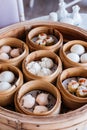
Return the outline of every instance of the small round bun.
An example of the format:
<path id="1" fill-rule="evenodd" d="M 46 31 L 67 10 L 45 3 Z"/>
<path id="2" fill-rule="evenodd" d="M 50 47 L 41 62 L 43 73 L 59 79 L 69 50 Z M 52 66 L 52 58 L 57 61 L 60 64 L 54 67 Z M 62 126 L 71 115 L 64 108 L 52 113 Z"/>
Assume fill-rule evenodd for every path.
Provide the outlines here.
<path id="1" fill-rule="evenodd" d="M 0 60 L 8 60 L 9 59 L 9 55 L 6 53 L 4 52 L 0 54 Z"/>
<path id="2" fill-rule="evenodd" d="M 75 53 L 68 53 L 67 56 L 71 61 L 78 63 L 80 60 L 79 56 Z"/>
<path id="3" fill-rule="evenodd" d="M 84 46 L 83 46 L 79 44 L 76 44 L 72 46 L 70 50 L 72 53 L 75 53 L 79 55 L 83 54 L 85 51 L 85 50 Z"/>
<path id="4" fill-rule="evenodd" d="M 81 55 L 81 63 L 87 63 L 87 53 L 83 53 L 85 54 Z"/>
<path id="5" fill-rule="evenodd" d="M 9 71 L 3 71 L 0 75 L 0 81 L 3 82 L 1 81 L 11 83 L 15 80 L 15 76 L 13 72 Z"/>
<path id="6" fill-rule="evenodd" d="M 4 91 L 12 87 L 10 83 L 6 82 L 0 82 L 0 91 Z"/>

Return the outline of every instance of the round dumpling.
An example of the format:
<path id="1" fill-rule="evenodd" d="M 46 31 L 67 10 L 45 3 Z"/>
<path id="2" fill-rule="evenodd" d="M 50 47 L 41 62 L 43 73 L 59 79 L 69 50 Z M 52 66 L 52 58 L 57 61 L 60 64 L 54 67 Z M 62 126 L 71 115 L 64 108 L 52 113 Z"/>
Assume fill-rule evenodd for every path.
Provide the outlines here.
<path id="1" fill-rule="evenodd" d="M 87 53 L 83 53 L 85 54 L 81 55 L 81 62 L 83 63 L 87 63 Z"/>
<path id="2" fill-rule="evenodd" d="M 79 87 L 79 83 L 77 81 L 73 80 L 72 80 L 68 83 L 68 87 L 67 85 L 69 92 L 74 93 L 72 92 L 76 92 L 77 88 Z"/>
<path id="3" fill-rule="evenodd" d="M 28 108 L 32 108 L 33 107 L 35 103 L 35 99 L 32 95 L 28 94 L 29 95 L 26 95 L 22 98 L 23 102 L 23 107 Z"/>
<path id="4" fill-rule="evenodd" d="M 46 40 L 40 39 L 38 39 L 35 43 L 39 45 L 46 45 Z"/>
<path id="5" fill-rule="evenodd" d="M 48 58 L 49 57 L 46 57 L 42 58 L 40 63 L 41 67 L 49 68 L 49 69 L 53 67 L 54 63 L 53 63 L 52 59 Z"/>
<path id="6" fill-rule="evenodd" d="M 79 56 L 75 53 L 68 53 L 67 56 L 71 61 L 78 63 L 80 60 Z"/>
<path id="7" fill-rule="evenodd" d="M 48 108 L 46 106 L 42 106 L 38 105 L 36 106 L 35 107 L 33 113 L 38 114 L 43 113 L 48 111 Z"/>
<path id="8" fill-rule="evenodd" d="M 79 55 L 83 54 L 85 52 L 85 48 L 81 45 L 80 44 L 76 44 L 72 46 L 70 50 L 72 53 L 75 53 Z"/>
<path id="9" fill-rule="evenodd" d="M 9 55 L 6 53 L 4 52 L 0 54 L 0 60 L 8 60 L 9 59 Z"/>
<path id="10" fill-rule="evenodd" d="M 35 63 L 34 61 L 31 62 L 26 65 L 27 70 L 31 69 L 32 67 Z"/>
<path id="11" fill-rule="evenodd" d="M 80 86 L 79 86 L 76 92 L 76 95 L 79 97 L 87 97 L 87 87 L 82 85 Z"/>
<path id="12" fill-rule="evenodd" d="M 42 68 L 37 74 L 39 76 L 47 76 L 52 74 L 52 71 L 50 69 L 46 68 Z"/>
<path id="13" fill-rule="evenodd" d="M 12 87 L 10 83 L 6 82 L 0 82 L 0 91 L 4 91 Z M 4 97 L 3 96 L 3 98 L 4 98 Z"/>
<path id="14" fill-rule="evenodd" d="M 10 53 L 10 56 L 13 58 L 18 57 L 20 54 L 20 48 L 14 48 L 16 49 L 12 49 Z"/>
<path id="15" fill-rule="evenodd" d="M 47 45 L 52 45 L 50 44 L 54 42 L 54 39 L 50 36 L 49 35 L 46 39 Z"/>
<path id="16" fill-rule="evenodd" d="M 41 39 L 46 39 L 47 38 L 47 34 L 43 33 L 42 33 L 38 35 L 38 38 Z"/>
<path id="17" fill-rule="evenodd" d="M 9 83 L 11 83 L 15 80 L 15 76 L 13 72 L 9 71 L 3 71 L 0 75 L 0 81 L 6 82 L 5 81 Z"/>
<path id="18" fill-rule="evenodd" d="M 36 75 L 39 71 L 40 71 L 41 67 L 38 62 L 31 61 L 33 62 L 28 63 L 26 67 L 27 70 L 32 73 Z"/>
<path id="19" fill-rule="evenodd" d="M 0 48 L 0 52 L 9 53 L 10 53 L 11 49 L 11 47 L 7 45 L 5 45 Z"/>
<path id="20" fill-rule="evenodd" d="M 42 93 L 38 94 L 38 96 L 36 98 L 36 102 L 40 105 L 44 106 L 48 104 L 48 94 Z"/>

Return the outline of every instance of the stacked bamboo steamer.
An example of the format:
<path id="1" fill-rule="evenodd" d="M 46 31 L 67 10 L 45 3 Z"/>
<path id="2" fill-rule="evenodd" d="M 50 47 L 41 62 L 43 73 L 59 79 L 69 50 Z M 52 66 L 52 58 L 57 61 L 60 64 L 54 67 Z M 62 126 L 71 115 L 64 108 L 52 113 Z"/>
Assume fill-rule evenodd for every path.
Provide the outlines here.
<path id="1" fill-rule="evenodd" d="M 11 116 L 11 112 L 8 111 L 9 115 L 9 117 L 13 118 L 12 121 L 18 117 L 19 121 L 18 123 L 17 121 L 16 124 L 18 124 L 18 128 L 23 129 L 21 128 L 25 129 L 29 129 L 27 128 L 33 129 L 31 128 L 36 129 L 38 128 L 36 127 L 40 127 L 40 129 L 44 128 L 49 129 L 63 129 L 68 130 L 75 129 L 79 128 L 77 129 L 81 128 L 81 130 L 83 130 L 84 126 L 82 125 L 84 124 L 78 125 L 77 124 L 81 123 L 81 118 L 79 118 L 79 116 L 77 118 L 79 119 L 77 119 L 73 122 L 70 120 L 71 118 L 74 119 L 75 113 L 81 113 L 81 112 L 86 106 L 83 107 L 72 112 L 61 115 L 61 113 L 58 117 L 56 116 L 52 116 L 53 118 L 52 117 L 52 122 L 49 120 L 48 122 L 47 120 L 51 118 L 47 117 L 44 117 L 45 121 L 44 119 L 44 123 L 42 123 L 43 117 L 40 118 L 39 116 L 39 119 L 41 120 L 39 120 L 38 119 L 38 117 L 30 116 L 25 116 L 24 114 L 22 118 L 22 114 L 18 114 L 18 116 L 16 112 L 15 115 L 16 115 L 15 117 L 13 112 Z M 79 33 L 78 29 L 76 30 L 77 34 L 81 35 L 82 39 L 85 40 L 85 36 L 84 32 L 82 32 L 80 31 Z M 59 28 L 59 30 L 63 31 L 64 28 L 66 28 L 66 26 L 62 25 L 64 26 L 62 28 L 60 24 L 59 26 L 56 24 L 55 25 L 56 28 L 58 26 Z M 29 120 L 36 118 L 37 120 L 36 123 L 34 119 L 34 122 Z M 23 113 L 21 110 L 21 109 L 19 109 L 18 105 L 19 104 L 16 104 L 18 109 L 20 110 L 18 111 L 21 111 Z M 73 29 L 75 31 L 75 27 L 74 29 L 71 27 L 70 32 L 71 30 L 71 33 Z M 13 126 L 11 123 L 12 127 L 16 128 L 14 124 Z M 36 23 L 36 27 L 38 25 L 38 26 L 42 24 L 37 24 Z M 19 122 L 22 123 L 22 125 L 20 125 L 19 127 Z M 23 89 L 21 87 L 18 92 Z M 64 122 L 64 121 L 67 120 L 66 123 L 65 125 Z M 86 121 L 86 117 L 85 119 L 84 115 L 82 115 L 84 118 Z M 66 117 L 68 118 L 66 119 L 64 120 L 65 116 Z M 59 123 L 57 120 L 57 119 L 60 120 L 60 121 Z M 67 77 L 68 76 L 63 77 L 66 79 Z M 3 128 L 3 125 L 1 125 L 1 128 Z M 28 120 L 26 122 L 26 119 L 30 119 Z M 73 75 L 70 72 L 71 76 Z M 83 113 L 85 114 L 85 110 Z M 37 121 L 41 121 L 40 122 L 40 125 L 39 122 Z M 47 23 L 44 24 L 48 25 Z M 69 29 L 67 26 L 68 30 L 67 28 L 68 31 Z M 86 70 L 85 68 L 84 73 Z M 21 119 L 25 118 L 24 119 L 24 120 Z M 63 121 L 61 121 L 62 118 Z M 22 122 L 23 120 L 25 122 Z M 68 72 L 67 75 L 69 74 Z M 80 72 L 79 75 L 81 74 Z M 5 115 L 5 110 L 4 113 Z M 84 76 L 83 74 L 82 76 Z M 21 94 L 23 94 L 22 92 Z M 17 103 L 17 99 L 16 102 Z M 61 122 L 61 126 L 60 124 Z M 58 82 L 57 83 L 58 85 Z M 17 96 L 17 93 L 16 94 Z M 81 114 L 80 116 L 81 117 Z M 58 118 L 59 116 L 59 119 Z M 55 123 L 56 122 L 58 123 Z M 10 127 L 10 124 L 9 125 Z M 39 125 L 36 125 L 37 124 Z"/>

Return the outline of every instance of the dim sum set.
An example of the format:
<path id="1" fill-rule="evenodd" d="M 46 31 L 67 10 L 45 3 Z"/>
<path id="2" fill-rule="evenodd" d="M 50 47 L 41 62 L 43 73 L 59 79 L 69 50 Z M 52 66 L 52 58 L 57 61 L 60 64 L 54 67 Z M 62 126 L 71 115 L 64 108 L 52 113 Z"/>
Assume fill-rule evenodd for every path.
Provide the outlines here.
<path id="1" fill-rule="evenodd" d="M 8 55 L 8 59 L 4 58 L 4 63 L 4 65 L 7 60 L 12 60 L 11 62 L 12 64 L 13 59 L 18 58 L 13 62 L 12 66 L 19 66 L 20 70 L 17 67 L 16 73 L 15 71 L 16 67 L 11 71 L 11 69 L 5 69 L 1 70 L 0 77 L 0 92 L 4 93 L 6 91 L 10 91 L 9 95 L 11 95 L 9 98 L 9 103 L 8 101 L 5 105 L 1 102 L 2 107 L 3 106 L 9 105 L 12 101 L 11 100 L 13 95 L 15 94 L 14 98 L 14 102 L 16 110 L 17 111 L 24 114 L 41 116 L 50 115 L 56 115 L 60 113 L 61 105 L 61 94 L 62 96 L 63 102 L 64 102 L 66 106 L 73 108 L 73 106 L 66 102 L 68 97 L 70 99 L 68 101 L 74 102 L 73 101 L 77 104 L 76 107 L 77 108 L 87 103 L 86 99 L 87 97 L 87 82 L 86 75 L 82 75 L 77 73 L 79 75 L 73 75 L 73 74 L 69 77 L 64 78 L 65 74 L 65 72 L 64 71 L 68 71 L 69 70 L 65 70 L 62 72 L 62 64 L 63 64 L 65 68 L 73 67 L 73 66 L 76 67 L 74 63 L 73 65 L 69 63 L 74 62 L 78 64 L 85 64 L 85 67 L 87 62 L 86 55 L 86 42 L 78 40 L 73 40 L 68 42 L 62 46 L 63 42 L 63 37 L 61 33 L 57 30 L 52 28 L 46 27 L 38 27 L 31 29 L 26 37 L 26 44 L 20 40 L 15 38 L 0 39 L 1 44 L 0 45 L 0 53 L 1 57 L 0 62 L 2 62 L 3 64 L 3 58 L 2 54 L 4 53 Z M 61 83 L 65 80 L 72 77 L 76 78 L 75 79 L 68 82 L 67 83 L 67 87 Z M 72 98 L 70 98 L 70 96 L 80 100 L 81 97 L 81 101 L 84 101 L 78 103 L 78 101 Z M 85 71 L 81 67 L 80 71 L 82 73 L 86 71 L 86 68 Z M 9 67 L 8 67 L 10 62 L 9 61 L 7 65 L 6 63 L 7 68 L 11 68 Z M 57 81 L 57 88 L 53 85 L 54 83 L 55 85 Z M 74 71 L 70 71 L 70 74 L 75 73 Z M 32 49 L 31 53 L 29 53 L 30 48 L 31 49 Z M 18 60 L 20 62 L 16 64 L 15 64 Z M 20 69 L 23 72 L 21 74 Z M 62 75 L 63 79 L 59 77 L 61 77 Z M 18 81 L 20 83 L 15 83 Z M 59 52 L 59 57 L 58 54 L 58 50 Z M 72 66 L 66 65 L 68 64 Z M 4 100 L 7 101 L 7 99 Z M 45 47 L 47 48 L 42 48 Z"/>

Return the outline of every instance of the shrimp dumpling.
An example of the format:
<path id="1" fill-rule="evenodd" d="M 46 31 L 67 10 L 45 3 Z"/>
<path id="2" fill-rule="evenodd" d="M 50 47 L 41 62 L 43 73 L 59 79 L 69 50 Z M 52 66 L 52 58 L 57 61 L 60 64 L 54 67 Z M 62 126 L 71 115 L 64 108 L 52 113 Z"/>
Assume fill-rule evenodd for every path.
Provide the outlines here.
<path id="1" fill-rule="evenodd" d="M 23 107 L 28 108 L 32 108 L 34 106 L 35 102 L 35 98 L 30 94 L 26 95 L 22 98 L 23 103 Z"/>
<path id="2" fill-rule="evenodd" d="M 77 88 L 79 87 L 79 83 L 77 81 L 73 80 L 71 80 L 68 84 L 68 88 L 69 92 L 74 93 L 72 92 L 76 92 Z"/>
<path id="3" fill-rule="evenodd" d="M 79 44 L 76 44 L 72 46 L 70 50 L 72 53 L 75 53 L 79 55 L 83 54 L 85 51 L 85 50 L 84 46 L 83 46 Z"/>
<path id="4" fill-rule="evenodd" d="M 0 81 L 4 81 L 3 82 L 5 81 L 9 83 L 11 83 L 15 80 L 15 76 L 13 72 L 9 71 L 4 71 L 0 73 Z"/>
<path id="5" fill-rule="evenodd" d="M 42 93 L 40 93 L 36 98 L 36 102 L 40 105 L 44 106 L 48 104 L 48 94 Z"/>
<path id="6" fill-rule="evenodd" d="M 33 113 L 38 114 L 43 113 L 48 111 L 48 108 L 46 106 L 42 106 L 38 105 L 36 106 L 35 107 Z"/>

